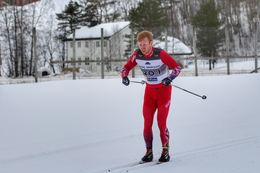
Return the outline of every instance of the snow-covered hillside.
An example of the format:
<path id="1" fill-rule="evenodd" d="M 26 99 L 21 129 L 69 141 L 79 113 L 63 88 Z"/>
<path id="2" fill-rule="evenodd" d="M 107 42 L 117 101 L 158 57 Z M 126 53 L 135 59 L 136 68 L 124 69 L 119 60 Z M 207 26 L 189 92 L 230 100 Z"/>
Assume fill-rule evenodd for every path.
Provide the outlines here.
<path id="1" fill-rule="evenodd" d="M 259 128 L 260 118 L 259 100 L 260 96 L 260 74 L 252 74 L 250 75 L 239 75 L 208 77 L 180 77 L 175 80 L 174 84 L 204 95 L 209 97 L 204 100 L 184 92 L 176 88 L 173 89 L 173 97 L 168 122 L 168 126 L 171 133 L 170 142 L 172 160 L 168 163 L 150 166 L 151 164 L 129 167 L 125 166 L 139 161 L 145 151 L 142 133 L 143 120 L 141 112 L 144 86 L 132 83 L 129 87 L 122 86 L 120 79 L 107 79 L 103 80 L 95 79 L 69 81 L 44 82 L 35 84 L 0 85 L 0 173 L 83 173 L 106 172 L 125 172 L 142 173 L 146 172 L 153 173 L 161 172 L 166 173 L 176 172 L 181 173 L 199 172 L 204 173 L 243 173 L 247 172 L 258 173 L 260 169 L 260 132 Z M 154 125 L 154 143 L 155 163 L 160 154 L 161 149 L 157 125 L 155 120 Z"/>

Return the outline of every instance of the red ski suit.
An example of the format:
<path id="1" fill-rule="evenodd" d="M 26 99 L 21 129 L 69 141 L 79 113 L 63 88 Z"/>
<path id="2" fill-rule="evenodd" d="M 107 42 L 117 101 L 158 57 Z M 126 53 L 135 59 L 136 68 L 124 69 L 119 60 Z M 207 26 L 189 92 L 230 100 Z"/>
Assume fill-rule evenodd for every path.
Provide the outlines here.
<path id="1" fill-rule="evenodd" d="M 152 128 L 155 111 L 157 110 L 157 118 L 158 126 L 160 131 L 160 135 L 162 146 L 168 145 L 169 141 L 169 132 L 167 126 L 166 127 L 167 118 L 170 106 L 172 85 L 166 86 L 161 83 L 163 79 L 169 76 L 175 78 L 180 72 L 180 66 L 176 62 L 166 51 L 156 48 L 152 48 L 151 52 L 147 55 L 143 55 L 141 51 L 137 50 L 131 55 L 127 63 L 125 64 L 121 74 L 122 77 L 128 76 L 130 70 L 137 65 L 139 66 L 147 80 L 146 83 L 143 106 L 144 128 L 143 133 L 145 142 L 148 149 L 152 148 L 153 135 Z M 166 67 L 172 70 L 172 73 L 169 75 Z"/>

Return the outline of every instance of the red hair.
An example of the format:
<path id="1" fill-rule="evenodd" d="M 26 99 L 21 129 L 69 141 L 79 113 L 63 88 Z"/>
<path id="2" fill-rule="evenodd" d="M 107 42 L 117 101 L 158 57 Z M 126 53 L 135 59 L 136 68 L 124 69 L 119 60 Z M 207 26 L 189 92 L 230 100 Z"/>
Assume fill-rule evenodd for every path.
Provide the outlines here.
<path id="1" fill-rule="evenodd" d="M 141 31 L 143 32 L 139 32 L 137 35 L 137 41 L 140 41 L 145 38 L 148 38 L 149 41 L 153 41 L 153 36 L 152 32 L 148 31 Z"/>

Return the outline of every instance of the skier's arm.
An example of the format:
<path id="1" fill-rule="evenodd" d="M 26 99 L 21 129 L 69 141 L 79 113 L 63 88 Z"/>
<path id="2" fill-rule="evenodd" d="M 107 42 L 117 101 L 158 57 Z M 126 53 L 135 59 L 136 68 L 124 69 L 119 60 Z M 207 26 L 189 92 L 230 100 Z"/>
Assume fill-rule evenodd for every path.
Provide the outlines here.
<path id="1" fill-rule="evenodd" d="M 172 70 L 172 71 L 169 75 L 168 77 L 172 80 L 174 79 L 180 74 L 181 70 L 181 66 L 177 63 L 173 57 L 169 55 L 166 51 L 162 50 L 160 53 L 160 56 L 163 63 L 167 65 L 170 70 Z"/>
<path id="2" fill-rule="evenodd" d="M 136 57 L 137 51 L 135 51 L 130 57 L 126 64 L 124 66 L 122 70 L 121 71 L 121 76 L 122 78 L 127 77 L 131 69 L 132 69 L 137 65 L 136 61 Z"/>

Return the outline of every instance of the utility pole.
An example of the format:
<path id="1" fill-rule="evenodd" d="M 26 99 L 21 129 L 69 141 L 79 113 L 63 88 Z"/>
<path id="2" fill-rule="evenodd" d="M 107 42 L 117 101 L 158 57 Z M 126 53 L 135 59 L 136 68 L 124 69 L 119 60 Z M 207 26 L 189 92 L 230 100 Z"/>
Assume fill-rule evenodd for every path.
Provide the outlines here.
<path id="1" fill-rule="evenodd" d="M 75 63 L 76 59 L 76 37 L 75 39 L 76 35 L 75 37 L 76 30 L 74 27 L 73 32 L 73 60 L 72 58 L 73 62 L 73 80 L 76 80 L 76 61 Z"/>
<path id="2" fill-rule="evenodd" d="M 104 79 L 104 30 L 105 29 L 101 28 L 101 79 Z"/>
<path id="3" fill-rule="evenodd" d="M 228 14 L 228 10 L 227 12 L 228 9 L 226 7 L 225 14 L 226 12 L 225 17 L 225 33 L 226 49 L 226 54 L 227 70 L 227 74 L 230 75 L 230 42 L 229 31 L 229 27 L 228 16 L 227 18 Z"/>
<path id="4" fill-rule="evenodd" d="M 259 27 L 259 12 L 260 6 L 259 8 L 260 4 L 260 0 L 257 0 L 257 14 L 255 22 L 256 27 L 255 38 L 255 70 L 256 74 L 258 71 L 258 51 L 257 53 L 258 47 L 258 43 Z"/>
<path id="5" fill-rule="evenodd" d="M 194 58 L 195 64 L 195 76 L 198 76 L 198 71 L 197 56 L 197 51 L 196 44 L 197 40 L 196 27 L 193 26 L 193 50 L 194 56 L 195 60 Z"/>
<path id="6" fill-rule="evenodd" d="M 229 36 L 228 25 L 226 22 L 225 32 L 226 46 L 226 55 L 227 69 L 227 74 L 230 75 L 230 43 Z"/>
<path id="7" fill-rule="evenodd" d="M 34 73 L 35 81 L 37 84 L 38 80 L 38 67 L 37 69 L 38 58 L 36 52 L 36 29 L 34 26 L 33 31 L 33 49 L 34 63 Z"/>

